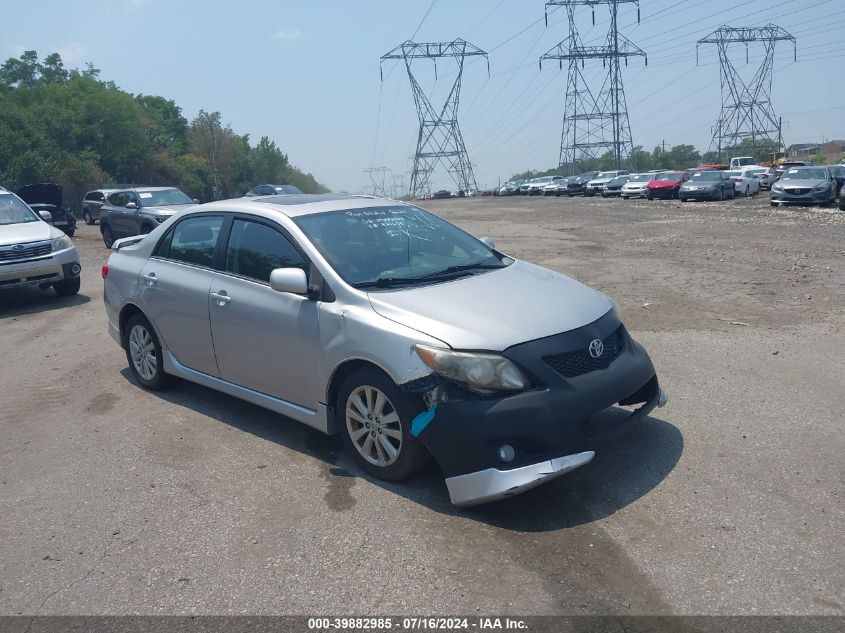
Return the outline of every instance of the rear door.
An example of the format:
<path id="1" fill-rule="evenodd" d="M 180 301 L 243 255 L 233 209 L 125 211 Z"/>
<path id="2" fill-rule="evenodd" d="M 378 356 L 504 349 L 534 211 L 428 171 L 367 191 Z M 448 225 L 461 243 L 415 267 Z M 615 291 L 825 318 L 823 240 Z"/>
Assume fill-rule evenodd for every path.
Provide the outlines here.
<path id="1" fill-rule="evenodd" d="M 226 249 L 223 270 L 215 274 L 210 290 L 210 319 L 217 361 L 221 377 L 225 380 L 312 410 L 316 409 L 323 392 L 317 381 L 320 353 L 318 329 L 318 302 L 302 296 L 274 291 L 269 285 L 270 272 L 276 268 L 300 268 L 309 274 L 310 264 L 278 225 L 260 218 L 238 215 L 233 221 Z"/>
<path id="2" fill-rule="evenodd" d="M 128 215 L 129 211 L 125 206 L 129 200 L 129 192 L 123 191 L 112 193 L 108 198 L 108 220 L 112 229 L 113 235 L 117 238 L 135 235 L 128 230 L 129 225 L 130 227 Z"/>
<path id="3" fill-rule="evenodd" d="M 139 281 L 145 312 L 156 327 L 167 348 L 181 365 L 215 377 L 219 376 L 209 322 L 209 292 L 214 275 L 213 270 L 217 244 L 225 219 L 224 215 L 199 214 L 182 219 L 167 232 L 157 246 L 153 255 L 142 268 Z"/>

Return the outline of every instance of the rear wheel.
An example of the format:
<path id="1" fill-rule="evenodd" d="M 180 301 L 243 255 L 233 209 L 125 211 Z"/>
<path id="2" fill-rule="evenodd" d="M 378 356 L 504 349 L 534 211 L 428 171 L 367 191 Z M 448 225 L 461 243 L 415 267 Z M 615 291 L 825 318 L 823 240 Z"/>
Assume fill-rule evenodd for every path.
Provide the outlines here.
<path id="1" fill-rule="evenodd" d="M 414 417 L 422 411 L 422 402 L 416 402 L 400 391 L 389 377 L 376 369 L 364 368 L 349 375 L 341 384 L 336 405 L 336 416 L 344 444 L 358 466 L 372 476 L 389 481 L 399 481 L 417 472 L 429 461 L 429 455 L 419 440 L 411 435 L 411 425 Z"/>
<path id="2" fill-rule="evenodd" d="M 170 383 L 171 379 L 163 370 L 163 355 L 161 347 L 154 330 L 148 320 L 142 314 L 138 313 L 129 318 L 124 327 L 124 332 L 126 343 L 126 355 L 131 372 L 138 383 L 146 389 L 155 390 L 165 387 Z"/>
<path id="3" fill-rule="evenodd" d="M 83 218 L 87 225 L 93 225 L 94 221 L 88 210 L 87 209 L 83 211 Z"/>

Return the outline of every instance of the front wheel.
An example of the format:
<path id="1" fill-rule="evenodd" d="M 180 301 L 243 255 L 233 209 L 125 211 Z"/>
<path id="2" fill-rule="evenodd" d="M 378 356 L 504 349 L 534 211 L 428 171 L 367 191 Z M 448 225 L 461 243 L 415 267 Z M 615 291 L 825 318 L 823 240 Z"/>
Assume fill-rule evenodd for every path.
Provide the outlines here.
<path id="1" fill-rule="evenodd" d="M 172 379 L 163 371 L 163 355 L 161 347 L 154 330 L 150 323 L 142 314 L 138 313 L 129 318 L 124 328 L 124 332 L 126 343 L 126 355 L 131 372 L 138 383 L 145 389 L 154 390 L 160 389 L 168 385 Z"/>
<path id="2" fill-rule="evenodd" d="M 341 384 L 336 405 L 336 417 L 344 444 L 358 466 L 370 475 L 386 481 L 398 481 L 418 472 L 430 459 L 425 447 L 411 434 L 411 424 L 416 415 L 422 412 L 422 402 L 416 402 L 400 391 L 389 377 L 376 369 L 364 368 L 349 375 Z"/>
<path id="3" fill-rule="evenodd" d="M 103 240 L 107 248 L 111 248 L 115 240 L 111 227 L 108 225 L 101 225 L 101 232 Z"/>
<path id="4" fill-rule="evenodd" d="M 71 296 L 75 295 L 79 292 L 81 284 L 80 278 L 78 277 L 73 279 L 67 279 L 54 283 L 53 286 L 54 291 L 60 296 Z"/>
<path id="5" fill-rule="evenodd" d="M 83 218 L 86 224 L 89 225 L 93 225 L 94 221 L 88 210 L 87 209 L 83 211 Z"/>

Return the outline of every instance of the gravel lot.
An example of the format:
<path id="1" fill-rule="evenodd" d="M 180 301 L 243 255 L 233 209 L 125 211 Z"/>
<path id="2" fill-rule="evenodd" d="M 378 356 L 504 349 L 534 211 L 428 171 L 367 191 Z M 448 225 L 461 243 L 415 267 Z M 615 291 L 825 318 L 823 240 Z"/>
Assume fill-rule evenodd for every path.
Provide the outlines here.
<path id="1" fill-rule="evenodd" d="M 376 482 L 357 473 L 335 441 L 277 415 L 186 382 L 154 395 L 132 383 L 123 355 L 106 333 L 99 268 L 108 256 L 96 227 L 82 226 L 75 240 L 84 260 L 82 295 L 60 300 L 52 292 L 18 291 L 0 294 L 0 432 L 3 438 L 0 473 L 0 614 L 308 614 L 449 613 L 580 614 L 842 614 L 845 573 L 843 538 L 843 420 L 845 416 L 845 215 L 829 210 L 771 209 L 765 195 L 720 204 L 553 198 L 487 198 L 425 202 L 425 206 L 478 235 L 489 235 L 508 253 L 562 271 L 603 290 L 616 300 L 630 329 L 650 352 L 671 401 L 633 432 L 599 453 L 592 464 L 523 496 L 466 512 L 451 507 L 442 479 L 434 467 L 403 486 Z"/>

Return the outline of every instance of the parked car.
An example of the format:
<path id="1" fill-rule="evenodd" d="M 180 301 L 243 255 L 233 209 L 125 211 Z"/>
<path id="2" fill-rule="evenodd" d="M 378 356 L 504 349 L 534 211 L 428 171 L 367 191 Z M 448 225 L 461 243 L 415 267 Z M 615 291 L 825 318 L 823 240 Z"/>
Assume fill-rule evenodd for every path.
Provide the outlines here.
<path id="1" fill-rule="evenodd" d="M 301 194 L 303 193 L 300 189 L 292 185 L 272 185 L 267 184 L 263 185 L 260 185 L 253 188 L 244 194 L 244 197 L 250 197 L 270 195 Z"/>
<path id="2" fill-rule="evenodd" d="M 553 195 L 557 197 L 567 192 L 568 183 L 573 179 L 570 177 L 566 177 L 554 181 L 548 184 L 543 187 L 543 196 L 551 196 Z"/>
<path id="3" fill-rule="evenodd" d="M 664 171 L 655 175 L 655 178 L 648 183 L 647 188 L 647 196 L 650 201 L 656 198 L 678 198 L 681 185 L 689 179 L 689 172 L 683 171 Z"/>
<path id="4" fill-rule="evenodd" d="M 738 195 L 747 196 L 759 194 L 760 188 L 760 180 L 753 174 L 751 170 L 744 169 L 742 170 L 734 170 L 725 172 L 734 182 L 736 192 Z"/>
<path id="5" fill-rule="evenodd" d="M 601 293 L 553 271 L 505 255 L 489 240 L 476 238 L 424 209 L 394 201 L 342 196 L 299 196 L 286 199 L 217 201 L 188 211 L 150 234 L 117 242 L 103 271 L 108 332 L 124 350 L 133 378 L 146 389 L 164 388 L 170 376 L 178 376 L 276 411 L 327 433 L 338 433 L 358 467 L 375 477 L 395 482 L 417 472 L 432 456 L 444 474 L 452 503 L 469 506 L 517 494 L 592 461 L 598 441 L 632 427 L 667 400 L 649 356 L 624 327 L 612 301 Z M 614 403 L 637 406 L 616 429 L 596 428 L 591 417 Z"/>
<path id="6" fill-rule="evenodd" d="M 786 170 L 779 181 L 772 187 L 770 201 L 772 206 L 787 204 L 818 204 L 822 206 L 827 206 L 836 199 L 835 192 L 835 181 L 826 167 L 794 167 Z"/>
<path id="7" fill-rule="evenodd" d="M 526 181 L 522 180 L 516 180 L 505 183 L 499 190 L 499 195 L 504 196 L 519 195 L 520 186 Z"/>
<path id="8" fill-rule="evenodd" d="M 618 176 L 610 180 L 603 188 L 601 194 L 603 198 L 621 196 L 622 187 L 629 181 L 630 177 L 628 174 Z"/>
<path id="9" fill-rule="evenodd" d="M 656 173 L 649 172 L 630 175 L 627 183 L 621 188 L 620 195 L 621 199 L 638 198 L 643 198 L 648 196 L 648 184 L 656 177 Z"/>
<path id="10" fill-rule="evenodd" d="M 451 192 L 447 190 L 440 190 L 431 195 L 431 199 L 447 199 L 453 197 Z"/>
<path id="11" fill-rule="evenodd" d="M 537 195 L 543 195 L 545 186 L 558 182 L 565 178 L 562 176 L 546 176 L 533 179 L 528 182 L 523 193 L 530 196 Z"/>
<path id="12" fill-rule="evenodd" d="M 115 189 L 98 189 L 88 192 L 84 197 L 82 203 L 82 216 L 87 225 L 92 225 L 99 221 L 101 208 L 106 202 L 106 198 L 112 193 L 119 190 Z"/>
<path id="13" fill-rule="evenodd" d="M 779 180 L 782 176 L 785 171 L 792 168 L 797 167 L 812 166 L 812 164 L 806 161 L 792 160 L 794 161 L 785 161 L 781 163 L 775 167 L 775 181 Z"/>
<path id="14" fill-rule="evenodd" d="M 734 182 L 726 172 L 722 171 L 711 170 L 694 172 L 690 174 L 688 181 L 682 184 L 679 191 L 679 197 L 681 201 L 702 199 L 703 200 L 721 200 L 735 197 L 735 187 Z"/>
<path id="15" fill-rule="evenodd" d="M 759 185 L 761 190 L 765 189 L 769 190 L 775 181 L 775 171 L 773 168 L 760 166 L 751 166 L 751 167 L 744 168 L 759 179 Z"/>
<path id="16" fill-rule="evenodd" d="M 835 197 L 839 197 L 842 189 L 845 184 L 845 165 L 839 164 L 826 166 L 831 175 L 836 181 Z"/>
<path id="17" fill-rule="evenodd" d="M 591 172 L 587 172 L 571 178 L 567 184 L 567 196 L 572 197 L 578 195 L 584 195 L 586 189 L 587 183 L 595 177 L 598 173 L 596 170 Z"/>
<path id="18" fill-rule="evenodd" d="M 36 212 L 20 198 L 7 190 L 0 188 L 0 289 L 25 286 L 35 286 L 44 289 L 52 287 L 56 293 L 62 296 L 74 295 L 79 292 L 81 267 L 78 253 L 70 237 L 61 230 L 50 225 L 51 211 L 44 209 Z"/>
<path id="19" fill-rule="evenodd" d="M 595 177 L 588 181 L 585 187 L 584 194 L 587 197 L 591 197 L 597 194 L 601 194 L 604 188 L 604 186 L 614 178 L 621 175 L 627 175 L 629 172 L 625 170 L 619 171 L 605 171 L 597 173 Z"/>
<path id="20" fill-rule="evenodd" d="M 100 224 L 101 235 L 106 246 L 111 248 L 116 239 L 148 233 L 179 211 L 189 208 L 197 204 L 198 200 L 193 200 L 178 188 L 168 187 L 144 187 L 132 189 L 118 190 L 109 195 L 105 204 L 101 207 Z"/>
<path id="21" fill-rule="evenodd" d="M 53 183 L 42 183 L 23 186 L 15 194 L 36 212 L 47 211 L 51 218 L 49 222 L 69 236 L 74 236 L 76 229 L 76 218 L 74 212 L 68 207 L 63 204 L 63 189 L 61 185 Z"/>
<path id="22" fill-rule="evenodd" d="M 838 207 L 840 211 L 845 211 L 845 187 L 843 187 L 840 191 Z"/>

